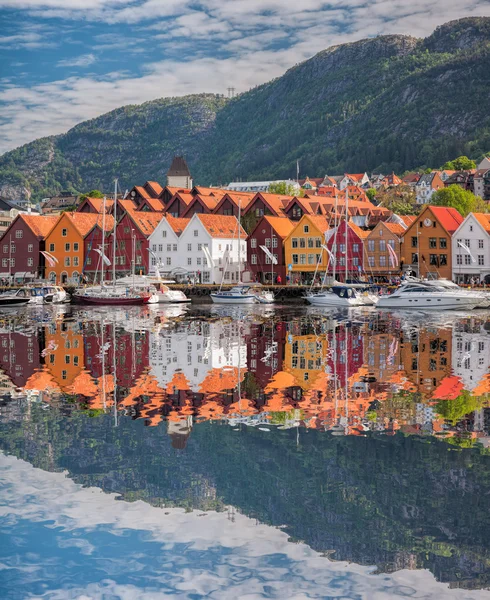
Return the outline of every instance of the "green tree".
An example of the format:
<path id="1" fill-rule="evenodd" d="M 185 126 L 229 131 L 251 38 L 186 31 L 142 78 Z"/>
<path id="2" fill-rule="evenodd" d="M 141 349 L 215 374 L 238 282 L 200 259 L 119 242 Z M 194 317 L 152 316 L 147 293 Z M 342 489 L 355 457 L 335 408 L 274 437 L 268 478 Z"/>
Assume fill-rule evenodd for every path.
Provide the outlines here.
<path id="1" fill-rule="evenodd" d="M 297 196 L 301 195 L 297 192 L 297 188 L 292 184 L 290 184 L 285 181 L 279 181 L 277 182 L 273 182 L 269 185 L 268 192 L 281 195 Z"/>
<path id="2" fill-rule="evenodd" d="M 376 189 L 372 188 L 371 188 L 366 191 L 366 194 L 370 201 L 373 201 L 374 197 L 375 197 L 377 192 Z"/>
<path id="3" fill-rule="evenodd" d="M 442 168 L 444 170 L 456 170 L 454 171 L 470 170 L 476 168 L 476 163 L 472 160 L 465 156 L 461 156 L 453 160 L 445 163 Z"/>
<path id="4" fill-rule="evenodd" d="M 376 198 L 380 206 L 387 208 L 393 212 L 400 215 L 411 215 L 418 214 L 419 210 L 416 201 L 416 194 L 414 189 L 408 185 L 400 185 L 386 190 L 378 191 Z"/>
<path id="5" fill-rule="evenodd" d="M 471 192 L 463 189 L 457 185 L 452 185 L 436 191 L 432 196 L 431 203 L 436 206 L 443 206 L 455 208 L 464 218 L 471 212 L 488 212 L 488 207 L 482 199 Z"/>
<path id="6" fill-rule="evenodd" d="M 447 421 L 454 425 L 463 419 L 467 415 L 479 409 L 483 406 L 483 398 L 478 396 L 472 396 L 470 392 L 465 389 L 457 398 L 450 400 L 441 400 L 436 406 L 436 412 Z"/>
<path id="7" fill-rule="evenodd" d="M 85 194 L 81 194 L 80 197 L 80 201 L 84 201 L 87 197 L 96 198 L 103 198 L 104 194 L 98 190 L 96 189 L 95 189 Z"/>

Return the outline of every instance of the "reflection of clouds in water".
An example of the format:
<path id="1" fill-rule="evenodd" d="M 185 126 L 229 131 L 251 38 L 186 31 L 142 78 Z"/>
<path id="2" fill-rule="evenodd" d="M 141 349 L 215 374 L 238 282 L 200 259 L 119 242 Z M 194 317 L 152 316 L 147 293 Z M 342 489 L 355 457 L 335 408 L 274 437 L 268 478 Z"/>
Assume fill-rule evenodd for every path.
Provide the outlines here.
<path id="1" fill-rule="evenodd" d="M 4 579 L 17 587 L 45 583 L 49 586 L 43 590 L 43 597 L 50 600 L 120 598 L 125 600 L 199 597 L 253 600 L 264 597 L 286 599 L 323 598 L 370 598 L 382 600 L 408 596 L 417 599 L 454 598 L 477 599 L 488 597 L 488 593 L 481 591 L 450 590 L 447 585 L 438 583 L 428 571 L 401 571 L 388 575 L 372 575 L 374 569 L 342 562 L 331 562 L 304 544 L 292 544 L 284 532 L 237 513 L 232 523 L 226 513 L 196 511 L 188 514 L 182 509 L 164 509 L 153 507 L 141 501 L 130 503 L 115 500 L 115 494 L 105 494 L 97 488 L 83 488 L 62 474 L 42 471 L 23 461 L 1 455 L 0 460 L 1 485 L 0 514 L 3 529 L 15 527 L 14 535 L 19 537 L 19 529 L 27 536 L 36 528 L 43 532 L 43 548 L 50 548 L 41 557 L 30 547 L 30 561 L 39 565 L 37 575 L 33 566 L 21 571 L 10 556 L 1 569 L 10 576 Z M 17 544 L 15 552 L 23 550 Z"/>

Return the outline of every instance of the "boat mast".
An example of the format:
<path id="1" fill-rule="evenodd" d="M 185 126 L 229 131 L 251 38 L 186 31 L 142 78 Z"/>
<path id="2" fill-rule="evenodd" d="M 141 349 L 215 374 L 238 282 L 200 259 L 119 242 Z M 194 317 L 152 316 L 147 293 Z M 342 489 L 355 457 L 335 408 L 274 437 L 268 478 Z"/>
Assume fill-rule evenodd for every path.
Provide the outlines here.
<path id="1" fill-rule="evenodd" d="M 348 227 L 348 217 L 349 219 L 348 210 L 348 185 L 346 186 L 345 207 L 345 282 L 347 285 L 348 275 L 348 232 L 349 234 Z"/>
<path id="2" fill-rule="evenodd" d="M 104 195 L 103 201 L 103 205 L 102 228 L 102 245 L 101 268 L 101 288 L 104 284 L 104 269 L 105 247 L 105 230 L 106 208 L 106 198 Z"/>
<path id="3" fill-rule="evenodd" d="M 239 286 L 241 283 L 241 233 L 240 229 L 241 213 L 241 200 L 239 200 L 238 207 L 238 262 L 238 280 L 237 282 Z"/>
<path id="4" fill-rule="evenodd" d="M 333 257 L 334 255 L 333 266 L 333 283 L 335 286 L 336 270 L 336 264 L 338 252 L 337 249 L 337 244 L 338 222 L 338 213 L 337 215 L 338 207 L 338 194 L 336 189 L 335 194 L 335 198 L 334 209 L 335 213 L 334 220 L 334 229 L 335 227 L 334 239 L 332 249 L 334 250 Z"/>
<path id="5" fill-rule="evenodd" d="M 113 235 L 113 251 L 112 264 L 113 266 L 112 271 L 113 287 L 115 287 L 116 279 L 116 230 L 117 218 L 116 220 L 117 212 L 117 190 L 118 180 L 116 177 L 115 181 L 114 192 L 114 199 L 113 216 L 114 220 Z"/>

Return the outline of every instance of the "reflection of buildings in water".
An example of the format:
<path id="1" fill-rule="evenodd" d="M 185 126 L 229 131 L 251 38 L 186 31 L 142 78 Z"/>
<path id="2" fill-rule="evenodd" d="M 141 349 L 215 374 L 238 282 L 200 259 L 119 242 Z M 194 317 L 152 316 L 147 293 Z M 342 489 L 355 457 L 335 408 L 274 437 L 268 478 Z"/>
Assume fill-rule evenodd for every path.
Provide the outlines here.
<path id="1" fill-rule="evenodd" d="M 284 352 L 287 324 L 284 322 L 267 321 L 263 323 L 250 325 L 250 332 L 247 337 L 248 359 L 247 369 L 251 373 L 262 391 L 270 382 L 276 373 L 280 371 L 283 367 Z"/>
<path id="2" fill-rule="evenodd" d="M 10 380 L 13 387 L 24 387 L 27 381 L 39 366 L 40 358 L 39 342 L 36 331 L 22 332 L 12 331 L 8 328 L 5 328 L 0 331 L 0 368 L 4 375 L 4 388 L 8 385 L 7 381 Z"/>
<path id="3" fill-rule="evenodd" d="M 83 335 L 82 324 L 76 321 L 57 320 L 46 326 L 44 330 L 45 340 L 45 347 L 43 352 L 46 368 L 54 382 L 61 391 L 67 393 L 78 393 L 78 386 L 75 380 L 84 368 Z M 83 393 L 83 384 L 79 392 Z"/>
<path id="4" fill-rule="evenodd" d="M 475 392 L 475 388 L 481 388 L 481 384 L 488 373 L 490 365 L 490 334 L 485 329 L 483 320 L 472 319 L 467 322 L 454 327 L 453 331 L 452 354 L 452 365 L 454 374 L 461 378 L 465 390 Z M 485 392 L 479 389 L 480 394 Z M 490 391 L 490 388 L 485 391 Z"/>
<path id="5" fill-rule="evenodd" d="M 246 370 L 247 364 L 247 347 L 244 337 L 244 326 L 238 322 L 215 322 L 193 321 L 183 324 L 182 328 L 150 334 L 150 350 L 149 361 L 150 371 L 162 389 L 170 391 L 179 385 L 194 392 L 206 393 L 213 390 L 209 389 L 214 379 L 223 379 L 230 376 L 230 369 L 239 368 Z M 231 387 L 236 387 L 237 379 Z"/>
<path id="6" fill-rule="evenodd" d="M 167 432 L 171 439 L 172 446 L 176 449 L 184 449 L 188 439 L 192 430 L 193 422 L 192 416 L 191 415 L 181 418 L 168 420 L 167 428 Z"/>
<path id="7" fill-rule="evenodd" d="M 424 328 L 415 327 L 409 332 L 405 331 L 401 332 L 401 351 L 400 358 L 409 379 L 415 386 L 417 391 L 425 397 L 430 397 L 444 378 L 451 375 L 452 341 L 452 330 L 448 328 L 437 329 L 428 327 Z"/>

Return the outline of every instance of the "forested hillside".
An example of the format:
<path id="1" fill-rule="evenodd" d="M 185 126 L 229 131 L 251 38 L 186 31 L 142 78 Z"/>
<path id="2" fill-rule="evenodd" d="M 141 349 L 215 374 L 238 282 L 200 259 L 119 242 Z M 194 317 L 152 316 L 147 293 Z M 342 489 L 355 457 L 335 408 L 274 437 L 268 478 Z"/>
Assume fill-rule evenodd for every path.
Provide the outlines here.
<path id="1" fill-rule="evenodd" d="M 110 189 L 114 176 L 118 176 L 125 188 L 152 178 L 162 182 L 173 154 L 184 154 L 196 181 L 202 184 L 219 184 L 238 179 L 264 179 L 296 176 L 296 160 L 300 160 L 301 175 L 317 176 L 353 171 L 402 171 L 422 167 L 437 167 L 455 156 L 464 154 L 477 159 L 490 149 L 490 114 L 487 107 L 490 94 L 490 18 L 469 18 L 445 24 L 424 40 L 402 35 L 383 36 L 330 48 L 289 70 L 281 77 L 230 100 L 214 95 L 198 95 L 153 101 L 137 106 L 126 106 L 76 126 L 64 135 L 35 141 L 0 157 L 0 194 L 15 199 L 25 186 L 38 198 L 64 190 L 85 191 L 95 188 Z"/>

